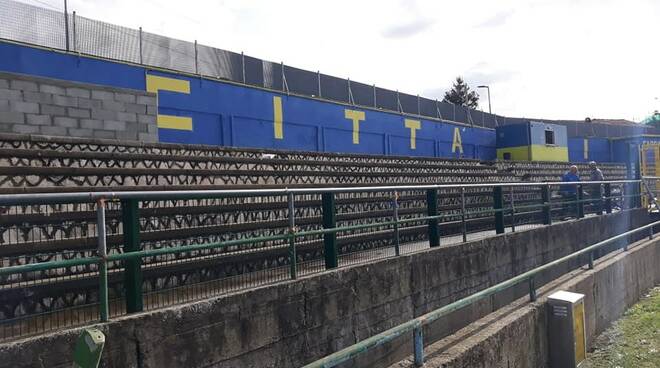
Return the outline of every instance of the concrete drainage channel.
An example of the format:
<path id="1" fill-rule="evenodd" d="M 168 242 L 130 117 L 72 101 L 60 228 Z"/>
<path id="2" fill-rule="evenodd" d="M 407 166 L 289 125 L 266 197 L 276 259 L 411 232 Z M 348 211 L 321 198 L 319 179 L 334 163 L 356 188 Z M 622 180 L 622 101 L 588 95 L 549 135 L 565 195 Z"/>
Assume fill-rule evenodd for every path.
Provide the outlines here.
<path id="1" fill-rule="evenodd" d="M 539 289 L 539 300 L 530 304 L 527 297 L 521 298 L 501 309 L 478 320 L 454 334 L 425 348 L 428 359 L 423 366 L 428 368 L 489 367 L 551 367 L 549 358 L 552 347 L 548 337 L 549 310 L 547 296 L 558 290 L 566 290 L 585 295 L 585 327 L 587 346 L 591 346 L 595 338 L 617 319 L 649 289 L 660 283 L 660 237 L 652 240 L 642 240 L 630 246 L 627 252 L 617 251 L 598 260 L 591 271 L 585 267 L 565 275 Z M 415 367 L 411 356 L 389 368 Z"/>

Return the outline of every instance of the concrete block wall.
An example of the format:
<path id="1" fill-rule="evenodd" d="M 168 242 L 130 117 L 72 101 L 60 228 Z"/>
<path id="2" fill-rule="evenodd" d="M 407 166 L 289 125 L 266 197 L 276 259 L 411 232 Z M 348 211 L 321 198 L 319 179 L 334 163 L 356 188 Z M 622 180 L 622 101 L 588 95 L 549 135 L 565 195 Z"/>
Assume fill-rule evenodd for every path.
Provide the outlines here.
<path id="1" fill-rule="evenodd" d="M 0 73 L 0 132 L 54 136 L 112 139 L 125 141 L 158 142 L 158 133 L 156 121 L 157 109 L 157 100 L 155 94 L 143 91 L 117 88 L 9 73 Z"/>

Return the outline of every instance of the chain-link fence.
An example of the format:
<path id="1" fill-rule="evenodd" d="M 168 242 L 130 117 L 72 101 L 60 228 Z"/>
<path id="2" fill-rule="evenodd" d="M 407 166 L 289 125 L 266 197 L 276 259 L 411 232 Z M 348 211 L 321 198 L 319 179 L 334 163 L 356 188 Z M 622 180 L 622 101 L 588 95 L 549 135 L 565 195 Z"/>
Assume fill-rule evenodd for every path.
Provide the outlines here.
<path id="1" fill-rule="evenodd" d="M 293 94 L 316 97 L 348 104 L 462 123 L 487 128 L 526 122 L 530 119 L 504 117 L 440 101 L 403 93 L 332 76 L 259 59 L 238 53 L 171 38 L 107 23 L 87 18 L 40 0 L 21 2 L 9 0 L 0 0 L 0 38 L 15 41 L 109 59 L 116 60 L 241 83 Z M 611 137 L 660 132 L 650 127 L 570 121 L 547 121 L 567 126 L 569 137 L 581 137 L 590 136 Z"/>

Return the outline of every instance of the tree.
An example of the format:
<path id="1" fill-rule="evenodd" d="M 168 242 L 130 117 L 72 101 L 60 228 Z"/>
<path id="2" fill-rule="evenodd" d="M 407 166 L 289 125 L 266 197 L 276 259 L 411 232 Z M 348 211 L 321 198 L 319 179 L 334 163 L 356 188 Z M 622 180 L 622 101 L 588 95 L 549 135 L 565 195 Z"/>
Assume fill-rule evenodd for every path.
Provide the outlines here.
<path id="1" fill-rule="evenodd" d="M 471 91 L 469 86 L 464 82 L 463 78 L 459 76 L 454 83 L 451 90 L 447 91 L 445 94 L 443 101 L 451 103 L 456 105 L 469 107 L 474 109 L 477 108 L 479 101 L 479 96 L 476 91 Z"/>

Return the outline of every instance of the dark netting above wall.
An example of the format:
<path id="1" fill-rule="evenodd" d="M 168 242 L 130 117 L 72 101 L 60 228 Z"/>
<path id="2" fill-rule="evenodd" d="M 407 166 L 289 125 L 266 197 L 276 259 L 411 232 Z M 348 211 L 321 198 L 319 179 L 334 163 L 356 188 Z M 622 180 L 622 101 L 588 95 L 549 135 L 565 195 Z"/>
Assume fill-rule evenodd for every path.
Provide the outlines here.
<path id="1" fill-rule="evenodd" d="M 242 79 L 241 55 L 239 54 L 223 50 L 221 50 L 201 45 L 197 45 L 198 55 L 198 62 L 199 74 L 206 76 L 236 81 L 241 81 Z"/>
<path id="2" fill-rule="evenodd" d="M 323 98 L 337 101 L 347 103 L 349 103 L 348 85 L 348 81 L 346 79 L 342 79 L 323 74 L 320 75 L 321 85 L 321 92 L 320 96 Z"/>
<path id="3" fill-rule="evenodd" d="M 289 88 L 287 91 L 298 94 L 313 96 L 318 96 L 318 90 L 319 82 L 318 73 L 308 71 L 284 65 L 284 72 L 285 86 Z"/>
<path id="4" fill-rule="evenodd" d="M 378 108 L 383 109 L 389 110 L 398 111 L 398 106 L 397 101 L 396 92 L 378 87 L 376 87 L 376 104 Z"/>
<path id="5" fill-rule="evenodd" d="M 256 86 L 264 87 L 264 80 L 262 60 L 260 59 L 248 56 L 244 56 L 245 74 L 245 83 Z"/>
<path id="6" fill-rule="evenodd" d="M 94 20 L 69 13 L 66 21 L 62 10 L 42 8 L 43 3 L 35 0 L 33 5 L 11 0 L 0 0 L 0 39 L 4 39 L 92 56 L 122 61 L 215 78 L 297 94 L 318 97 L 344 103 L 423 116 L 489 128 L 527 122 L 531 119 L 503 117 L 446 103 L 361 83 L 292 67 L 275 63 L 233 52 L 210 47 Z M 660 130 L 651 126 L 639 126 L 579 121 L 547 121 L 567 126 L 568 137 L 590 136 L 613 137 L 640 134 L 658 134 Z M 287 83 L 283 84 L 283 74 Z"/>
<path id="7" fill-rule="evenodd" d="M 353 98 L 353 102 L 357 105 L 367 106 L 374 107 L 374 86 L 369 85 L 357 82 L 351 81 L 350 84 L 351 93 Z"/>
<path id="8" fill-rule="evenodd" d="M 439 114 L 438 103 L 437 101 L 428 99 L 424 97 L 420 98 L 420 114 L 425 116 L 429 116 L 437 118 L 440 118 Z"/>
<path id="9" fill-rule="evenodd" d="M 399 93 L 399 102 L 400 100 L 401 111 L 409 114 L 418 115 L 418 100 L 416 96 L 409 95 L 407 94 Z"/>
<path id="10" fill-rule="evenodd" d="M 283 90 L 282 76 L 282 65 L 279 63 L 274 63 L 266 61 L 262 61 L 262 72 L 264 82 L 263 87 L 278 90 Z"/>

